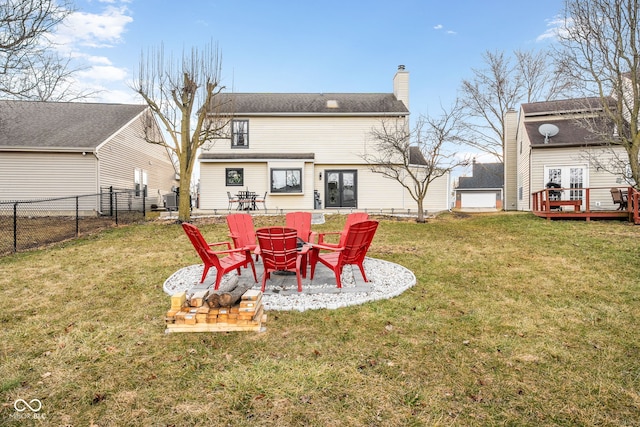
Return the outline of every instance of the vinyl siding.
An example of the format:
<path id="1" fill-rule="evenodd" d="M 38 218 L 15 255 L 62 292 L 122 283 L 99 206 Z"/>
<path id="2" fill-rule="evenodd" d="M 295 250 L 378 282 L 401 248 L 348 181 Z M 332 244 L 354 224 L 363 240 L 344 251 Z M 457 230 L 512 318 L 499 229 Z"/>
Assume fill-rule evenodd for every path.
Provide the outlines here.
<path id="1" fill-rule="evenodd" d="M 315 153 L 315 162 L 325 164 L 361 164 L 365 163 L 361 156 L 365 152 L 372 128 L 380 125 L 380 118 L 368 117 L 297 117 L 293 118 L 283 117 L 251 117 L 249 121 L 249 148 L 231 148 L 230 138 L 218 140 L 203 152 L 210 151 L 219 154 L 236 154 L 244 152 L 251 153 Z"/>
<path id="2" fill-rule="evenodd" d="M 304 209 L 314 209 L 314 189 L 320 192 L 323 207 L 325 207 L 325 195 L 324 182 L 326 169 L 357 170 L 357 210 L 393 209 L 399 212 L 410 210 L 415 213 L 418 205 L 406 190 L 396 181 L 370 171 L 366 166 L 353 164 L 315 164 L 308 162 L 304 164 L 303 194 L 278 194 L 268 193 L 267 198 L 267 208 L 287 210 Z M 282 166 L 291 167 L 301 166 L 301 162 L 273 163 L 226 162 L 228 163 L 201 163 L 200 188 L 200 208 L 204 210 L 226 210 L 228 206 L 227 191 L 234 195 L 239 191 L 248 189 L 262 195 L 269 190 L 269 168 Z M 431 184 L 424 202 L 424 209 L 432 212 L 449 209 L 450 197 L 449 175 L 438 179 Z M 226 186 L 225 168 L 243 168 L 244 178 L 244 186 Z M 319 172 L 323 172 L 323 181 L 319 179 Z"/>
<path id="3" fill-rule="evenodd" d="M 134 177 L 136 168 L 147 172 L 148 182 L 148 197 L 160 204 L 162 203 L 162 195 L 171 191 L 171 187 L 177 185 L 175 179 L 175 171 L 170 161 L 166 148 L 159 145 L 146 142 L 142 137 L 143 133 L 141 123 L 137 118 L 135 120 L 99 147 L 97 151 L 100 160 L 99 171 L 100 187 L 111 187 L 129 189 L 134 188 Z"/>
<path id="4" fill-rule="evenodd" d="M 14 152 L 1 152 L 0 157 L 0 200 L 23 200 L 94 194 L 97 187 L 96 159 L 92 154 L 72 153 Z"/>
<path id="5" fill-rule="evenodd" d="M 239 191 L 250 190 L 262 196 L 267 192 L 266 206 L 270 209 L 282 209 L 286 210 L 299 209 L 313 209 L 314 205 L 313 192 L 314 185 L 313 180 L 313 167 L 311 163 L 298 162 L 248 163 L 240 162 L 236 163 L 202 163 L 200 178 L 200 208 L 206 210 L 226 210 L 228 206 L 228 192 L 234 195 Z M 277 194 L 269 193 L 270 180 L 268 167 L 303 168 L 303 194 Z M 225 168 L 242 168 L 244 175 L 244 186 L 226 186 Z M 263 209 L 262 204 L 258 208 Z"/>
<path id="6" fill-rule="evenodd" d="M 269 189 L 269 169 L 277 166 L 279 161 L 249 160 L 228 161 L 223 158 L 226 154 L 238 155 L 244 153 L 249 157 L 253 154 L 273 154 L 274 158 L 294 153 L 313 153 L 313 161 L 304 162 L 304 194 L 267 194 L 267 209 L 293 210 L 298 209 L 314 209 L 314 190 L 318 190 L 325 209 L 325 182 L 319 179 L 319 173 L 328 169 L 343 170 L 357 170 L 357 210 L 393 209 L 400 211 L 410 210 L 416 212 L 417 204 L 405 189 L 396 181 L 371 172 L 362 156 L 374 147 L 370 133 L 373 128 L 380 126 L 382 117 L 299 117 L 249 117 L 248 138 L 248 148 L 231 148 L 230 139 L 219 139 L 204 151 L 200 164 L 200 208 L 204 210 L 226 210 L 228 206 L 227 190 L 233 195 L 241 188 L 225 186 L 225 168 L 234 167 L 244 168 L 244 187 L 261 195 Z M 425 210 L 444 210 L 450 207 L 450 190 L 448 175 L 433 183 L 425 200 Z M 283 160 L 283 165 L 302 165 L 303 160 Z M 222 158 L 207 159 L 208 152 Z M 235 117 L 240 120 L 245 118 Z"/>

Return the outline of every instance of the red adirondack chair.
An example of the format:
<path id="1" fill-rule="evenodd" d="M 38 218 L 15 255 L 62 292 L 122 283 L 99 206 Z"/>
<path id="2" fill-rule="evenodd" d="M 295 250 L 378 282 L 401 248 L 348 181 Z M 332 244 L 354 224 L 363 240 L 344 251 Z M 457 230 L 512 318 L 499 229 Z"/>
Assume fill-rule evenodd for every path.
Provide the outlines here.
<path id="1" fill-rule="evenodd" d="M 297 232 L 295 229 L 283 227 L 270 227 L 258 229 L 256 233 L 259 244 L 259 253 L 263 260 L 264 272 L 261 291 L 265 292 L 266 280 L 270 278 L 270 273 L 274 271 L 288 271 L 295 272 L 297 278 L 298 292 L 302 292 L 302 285 L 301 276 L 306 278 L 306 257 L 309 249 L 306 245 L 298 249 L 297 242 Z"/>
<path id="2" fill-rule="evenodd" d="M 255 229 L 251 215 L 246 213 L 236 213 L 234 214 L 227 215 L 226 219 L 229 230 L 229 236 L 232 240 L 235 248 L 247 248 L 253 251 L 257 248 Z M 258 258 L 256 254 L 256 261 Z"/>
<path id="3" fill-rule="evenodd" d="M 309 212 L 288 212 L 285 216 L 286 227 L 294 229 L 297 231 L 297 237 L 301 239 L 305 242 L 313 242 L 316 238 L 317 233 L 313 232 L 311 229 L 312 214 Z"/>
<path id="4" fill-rule="evenodd" d="M 216 277 L 214 289 L 218 289 L 222 278 L 225 274 L 236 269 L 239 276 L 241 273 L 240 267 L 245 267 L 250 264 L 253 272 L 255 282 L 257 282 L 257 278 L 251 252 L 248 248 L 232 249 L 229 242 L 220 242 L 208 244 L 197 227 L 188 223 L 182 223 L 182 227 L 189 238 L 196 251 L 201 258 L 204 264 L 204 271 L 200 283 L 203 283 L 211 266 L 216 268 Z M 220 246 L 225 244 L 228 250 L 216 251 L 211 250 L 211 246 Z M 219 255 L 227 255 L 222 257 Z"/>
<path id="5" fill-rule="evenodd" d="M 346 237 L 347 232 L 350 226 L 355 223 L 365 221 L 369 219 L 369 214 L 362 212 L 355 212 L 348 214 L 343 230 L 336 232 L 327 232 L 318 234 L 318 243 L 323 245 L 330 246 L 335 248 L 344 246 L 344 240 Z M 325 236 L 329 235 L 339 235 L 339 239 L 338 243 L 325 242 Z"/>
<path id="6" fill-rule="evenodd" d="M 342 247 L 329 246 L 317 244 L 312 245 L 311 268 L 311 279 L 313 280 L 316 264 L 319 261 L 333 271 L 335 275 L 338 289 L 342 287 L 341 280 L 341 274 L 345 265 L 358 265 L 365 282 L 368 282 L 363 265 L 364 259 L 372 241 L 378 226 L 378 221 L 367 220 L 356 223 L 350 226 L 344 238 L 344 243 Z M 328 250 L 331 252 L 321 253 L 319 250 Z"/>

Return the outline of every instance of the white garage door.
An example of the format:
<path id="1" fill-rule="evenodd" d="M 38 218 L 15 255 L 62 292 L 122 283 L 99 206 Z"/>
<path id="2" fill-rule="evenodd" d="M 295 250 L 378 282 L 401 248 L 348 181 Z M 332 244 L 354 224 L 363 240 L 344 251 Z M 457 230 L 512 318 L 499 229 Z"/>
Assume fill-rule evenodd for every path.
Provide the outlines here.
<path id="1" fill-rule="evenodd" d="M 496 208 L 496 197 L 495 193 L 461 193 L 461 207 L 474 208 Z"/>

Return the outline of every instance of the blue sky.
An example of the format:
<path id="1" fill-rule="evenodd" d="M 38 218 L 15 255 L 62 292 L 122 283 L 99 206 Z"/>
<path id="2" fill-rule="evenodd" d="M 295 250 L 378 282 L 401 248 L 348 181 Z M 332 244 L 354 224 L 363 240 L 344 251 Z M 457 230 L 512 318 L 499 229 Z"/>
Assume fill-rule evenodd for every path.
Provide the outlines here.
<path id="1" fill-rule="evenodd" d="M 77 11 L 58 32 L 57 39 L 66 50 L 90 67 L 78 76 L 81 84 L 105 90 L 97 100 L 104 102 L 139 102 L 128 86 L 138 65 L 141 51 L 164 44 L 165 50 L 180 53 L 185 49 L 204 46 L 209 41 L 217 42 L 222 56 L 222 85 L 237 92 L 392 92 L 392 77 L 400 63 L 410 72 L 411 115 L 437 114 L 441 103 L 447 107 L 455 98 L 462 79 L 471 77 L 472 69 L 482 67 L 482 53 L 488 50 L 538 49 L 551 41 L 542 35 L 554 28 L 554 19 L 561 11 L 563 0 L 539 0 L 535 2 L 518 2 L 511 0 L 405 0 L 400 2 L 384 1 L 323 0 L 312 2 L 297 0 L 76 0 Z"/>

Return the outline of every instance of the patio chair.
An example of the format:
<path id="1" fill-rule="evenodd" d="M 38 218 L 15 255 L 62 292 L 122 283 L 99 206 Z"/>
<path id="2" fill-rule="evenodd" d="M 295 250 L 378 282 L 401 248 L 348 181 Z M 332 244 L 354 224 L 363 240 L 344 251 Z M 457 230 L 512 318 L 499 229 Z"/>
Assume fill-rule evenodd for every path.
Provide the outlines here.
<path id="1" fill-rule="evenodd" d="M 229 236 L 232 240 L 235 248 L 247 248 L 253 252 L 257 247 L 255 229 L 251 215 L 246 213 L 235 213 L 227 215 L 226 219 L 229 230 Z M 256 261 L 258 260 L 258 256 L 256 254 Z"/>
<path id="2" fill-rule="evenodd" d="M 270 227 L 258 229 L 256 233 L 258 239 L 259 247 L 258 251 L 263 260 L 264 272 L 261 289 L 264 293 L 266 282 L 270 277 L 270 273 L 276 271 L 286 271 L 295 272 L 297 280 L 298 292 L 302 292 L 302 283 L 301 276 L 306 278 L 306 256 L 309 249 L 308 246 L 297 247 L 297 232 L 295 229 L 283 227 Z"/>
<path id="3" fill-rule="evenodd" d="M 218 290 L 222 277 L 230 271 L 237 270 L 237 275 L 241 274 L 240 267 L 246 267 L 250 264 L 253 272 L 255 283 L 257 279 L 255 268 L 250 250 L 246 248 L 232 249 L 229 242 L 220 242 L 208 244 L 197 227 L 188 223 L 182 223 L 182 227 L 189 238 L 196 251 L 204 263 L 204 269 L 200 283 L 203 283 L 211 267 L 215 267 L 216 271 L 216 276 L 214 289 Z M 228 249 L 220 251 L 213 251 L 210 246 L 224 246 Z"/>
<path id="4" fill-rule="evenodd" d="M 288 212 L 285 216 L 286 227 L 294 229 L 297 231 L 297 237 L 305 242 L 314 242 L 316 238 L 317 234 L 311 230 L 312 214 L 309 212 Z"/>
<path id="5" fill-rule="evenodd" d="M 311 280 L 313 280 L 315 271 L 316 263 L 320 262 L 332 270 L 335 275 L 338 289 L 342 287 L 341 276 L 343 269 L 345 265 L 357 265 L 365 282 L 368 282 L 363 265 L 364 260 L 378 226 L 378 221 L 368 220 L 353 224 L 349 228 L 344 239 L 344 243 L 342 247 L 329 246 L 317 244 L 312 245 L 312 254 L 310 258 L 311 268 Z M 331 251 L 326 253 L 320 253 L 321 249 Z"/>
<path id="6" fill-rule="evenodd" d="M 344 239 L 350 226 L 358 222 L 364 221 L 369 219 L 369 214 L 362 212 L 355 212 L 348 214 L 343 230 L 336 232 L 327 232 L 318 234 L 318 243 L 323 245 L 335 247 L 342 247 L 344 244 Z M 325 237 L 331 235 L 339 235 L 339 241 L 336 243 L 325 242 Z"/>
<path id="7" fill-rule="evenodd" d="M 234 196 L 233 197 L 229 191 L 227 191 L 228 199 L 228 210 L 231 210 L 233 206 L 234 203 L 239 203 L 239 201 L 238 197 Z"/>
<path id="8" fill-rule="evenodd" d="M 267 211 L 266 202 L 266 200 L 268 192 L 265 192 L 263 197 L 257 196 L 254 201 L 254 203 L 257 206 L 258 203 L 262 203 L 264 208 L 265 212 Z"/>
<path id="9" fill-rule="evenodd" d="M 611 194 L 613 201 L 614 204 L 618 204 L 620 206 L 616 209 L 618 210 L 623 210 L 627 209 L 627 194 L 625 194 L 622 190 L 622 189 L 614 187 L 610 189 Z"/>

